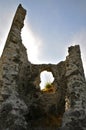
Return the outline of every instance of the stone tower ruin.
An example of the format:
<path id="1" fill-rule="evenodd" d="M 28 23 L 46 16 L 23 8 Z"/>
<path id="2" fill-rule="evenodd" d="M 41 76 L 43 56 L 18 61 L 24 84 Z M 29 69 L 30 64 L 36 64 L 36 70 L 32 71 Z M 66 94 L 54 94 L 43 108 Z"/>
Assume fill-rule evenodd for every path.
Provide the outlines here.
<path id="1" fill-rule="evenodd" d="M 86 84 L 81 56 L 80 47 L 79 45 L 72 46 L 68 48 L 68 56 L 67 56 L 65 61 L 61 61 L 60 63 L 56 64 L 43 64 L 39 65 L 35 64 L 31 64 L 30 61 L 28 61 L 26 49 L 22 43 L 21 34 L 21 29 L 23 28 L 26 11 L 22 6 L 23 5 L 19 5 L 15 14 L 10 31 L 9 32 L 4 49 L 2 55 L 0 59 L 0 130 L 28 130 L 43 129 L 48 130 L 46 129 L 53 130 L 86 130 Z M 45 92 L 41 91 L 39 86 L 40 82 L 40 73 L 45 70 L 46 70 L 53 73 L 54 79 L 55 79 L 53 83 L 54 89 L 55 87 L 54 92 L 50 91 Z"/>

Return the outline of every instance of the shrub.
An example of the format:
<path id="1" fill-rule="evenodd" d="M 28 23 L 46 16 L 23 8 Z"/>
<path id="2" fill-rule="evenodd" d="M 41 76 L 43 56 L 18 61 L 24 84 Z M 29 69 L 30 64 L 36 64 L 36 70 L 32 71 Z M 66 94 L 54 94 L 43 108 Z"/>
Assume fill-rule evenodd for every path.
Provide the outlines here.
<path id="1" fill-rule="evenodd" d="M 45 89 L 50 89 L 52 86 L 52 84 L 48 82 L 47 84 L 46 82 Z"/>

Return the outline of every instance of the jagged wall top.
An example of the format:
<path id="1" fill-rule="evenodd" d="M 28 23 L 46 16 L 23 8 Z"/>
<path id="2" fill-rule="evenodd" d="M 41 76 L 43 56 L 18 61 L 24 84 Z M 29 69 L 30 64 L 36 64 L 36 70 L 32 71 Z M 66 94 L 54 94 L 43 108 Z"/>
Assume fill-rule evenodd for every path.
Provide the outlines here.
<path id="1" fill-rule="evenodd" d="M 0 78 L 1 76 L 0 80 L 2 84 L 0 87 L 2 90 L 0 92 L 1 92 L 3 97 L 6 97 L 12 94 L 14 92 L 11 90 L 18 88 L 18 87 L 20 83 L 18 82 L 22 76 L 23 72 L 20 72 L 24 70 L 23 67 L 24 69 L 27 65 L 28 63 L 27 52 L 26 54 L 26 49 L 22 43 L 21 34 L 21 30 L 24 25 L 24 19 L 26 14 L 26 10 L 21 6 L 21 3 L 18 7 L 13 20 L 11 28 L 9 32 L 9 33 L 4 49 L 0 60 L 1 64 L 0 67 L 2 71 L 0 72 L 2 72 Z M 21 80 L 22 82 L 22 77 Z"/>
<path id="2" fill-rule="evenodd" d="M 15 14 L 12 26 L 15 27 L 15 26 L 20 30 L 23 28 L 24 24 L 23 22 L 25 18 L 26 12 L 27 11 L 23 8 L 21 4 L 20 4 L 17 9 L 16 14 Z"/>
<path id="3" fill-rule="evenodd" d="M 20 40 L 21 38 L 20 33 L 21 35 L 21 29 L 22 29 L 24 25 L 24 21 L 26 13 L 26 10 L 22 7 L 21 3 L 18 7 L 13 20 L 10 31 L 9 32 L 8 37 L 6 42 L 5 49 L 8 45 L 10 40 L 11 43 L 11 41 L 14 42 Z M 12 33 L 11 34 L 11 32 L 12 32 Z M 15 35 L 16 35 L 16 36 L 15 37 Z M 18 38 L 18 36 L 19 36 L 19 37 Z M 16 41 L 16 39 L 17 39 L 17 40 Z"/>

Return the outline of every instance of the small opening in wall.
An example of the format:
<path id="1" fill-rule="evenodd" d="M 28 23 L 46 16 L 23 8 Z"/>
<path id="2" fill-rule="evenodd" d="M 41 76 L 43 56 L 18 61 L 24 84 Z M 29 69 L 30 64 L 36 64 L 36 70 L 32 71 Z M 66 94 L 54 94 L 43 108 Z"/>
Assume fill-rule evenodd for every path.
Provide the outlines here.
<path id="1" fill-rule="evenodd" d="M 40 88 L 43 92 L 44 91 L 51 90 L 49 89 L 53 88 L 53 84 L 54 78 L 52 72 L 48 71 L 42 71 L 40 75 L 40 81 L 41 79 Z"/>

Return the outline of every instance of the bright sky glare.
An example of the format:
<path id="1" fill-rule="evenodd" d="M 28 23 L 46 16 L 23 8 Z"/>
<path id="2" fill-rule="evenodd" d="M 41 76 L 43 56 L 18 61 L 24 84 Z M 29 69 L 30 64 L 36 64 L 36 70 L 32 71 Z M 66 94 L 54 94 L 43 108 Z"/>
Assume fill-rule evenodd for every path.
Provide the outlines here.
<path id="1" fill-rule="evenodd" d="M 28 48 L 27 52 L 28 54 L 28 59 L 33 63 L 37 63 L 35 64 L 40 63 L 40 60 L 38 58 L 40 48 L 42 44 L 42 43 L 41 39 L 37 36 L 35 36 L 37 35 L 33 33 L 31 29 L 29 24 L 26 22 L 25 21 L 25 25 L 22 31 L 22 39 L 24 44 L 26 48 Z"/>

